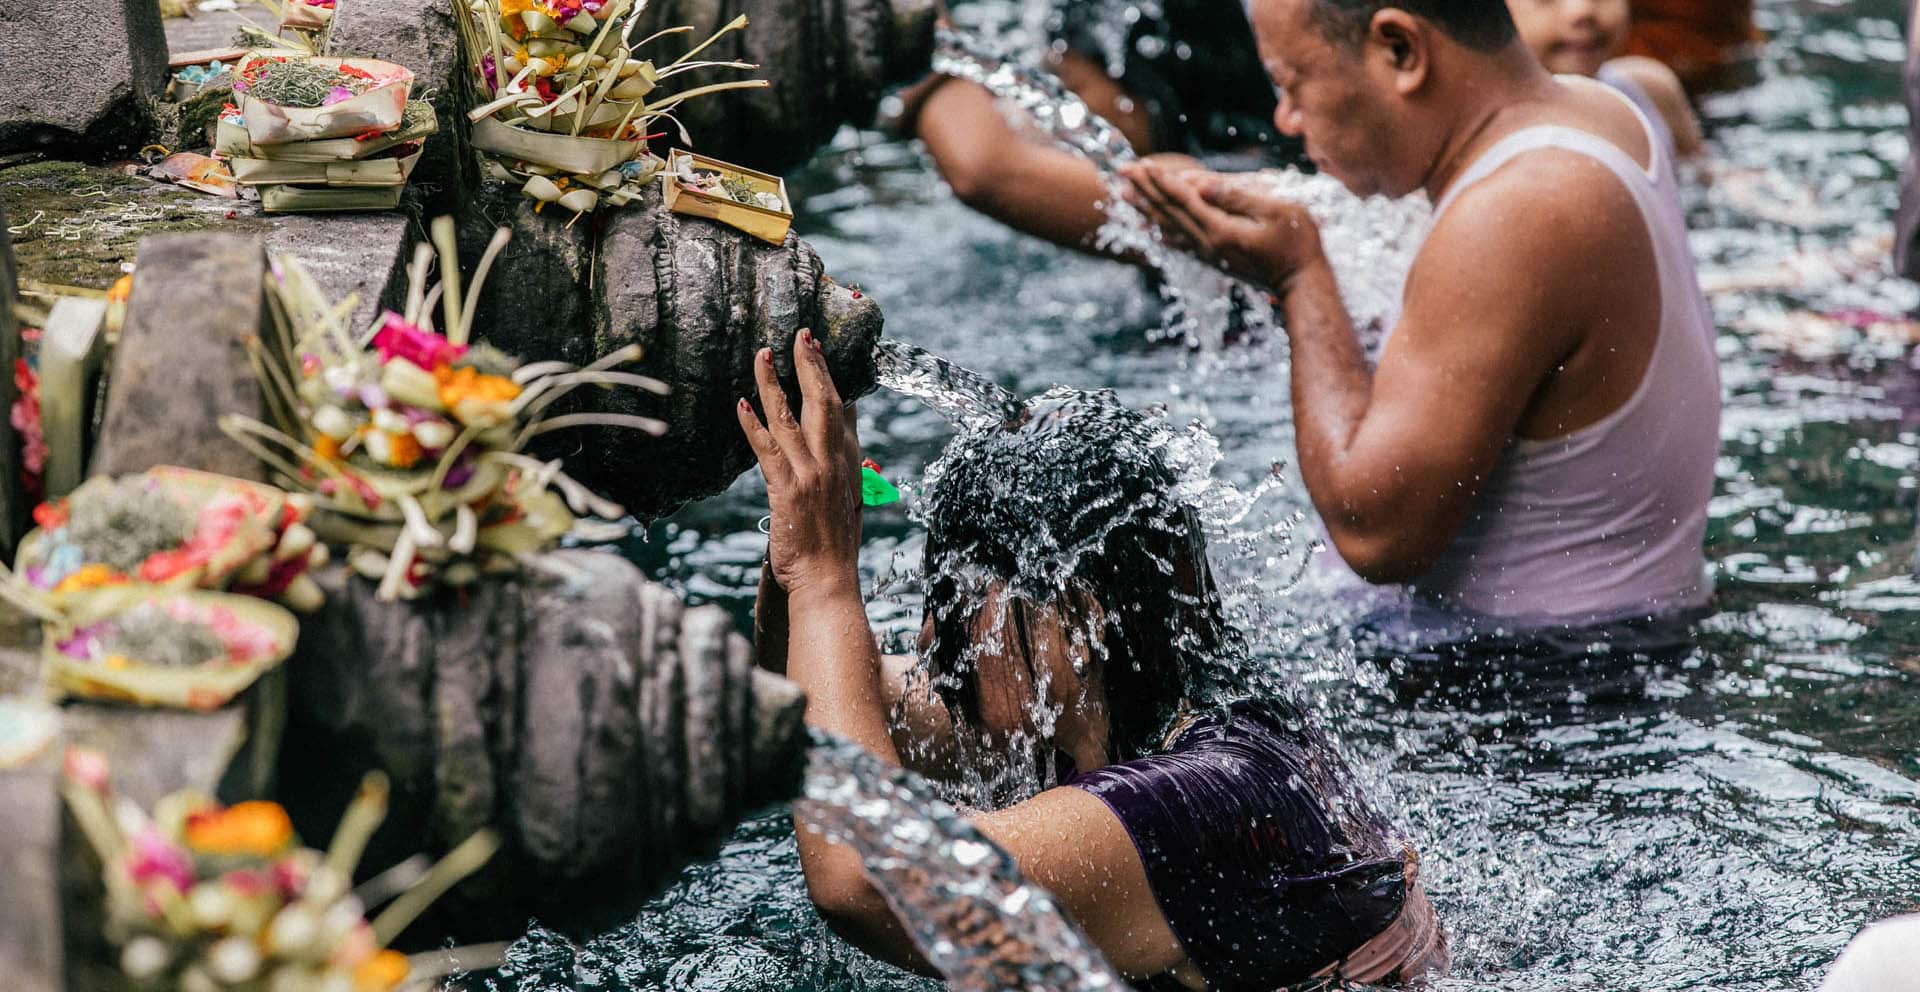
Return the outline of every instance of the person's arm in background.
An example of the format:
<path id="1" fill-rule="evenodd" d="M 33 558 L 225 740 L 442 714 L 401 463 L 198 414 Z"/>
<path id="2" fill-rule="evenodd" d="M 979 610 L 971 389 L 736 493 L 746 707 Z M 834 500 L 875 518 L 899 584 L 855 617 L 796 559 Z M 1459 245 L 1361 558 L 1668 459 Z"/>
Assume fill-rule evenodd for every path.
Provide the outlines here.
<path id="1" fill-rule="evenodd" d="M 962 203 L 1010 226 L 1068 248 L 1137 263 L 1136 259 L 1097 250 L 1093 241 L 1108 219 L 1106 204 L 1113 196 L 1106 178 L 1086 158 L 1020 130 L 1004 116 L 996 97 L 979 83 L 935 75 L 902 95 L 907 107 L 901 121 L 924 142 L 938 170 Z M 1090 60 L 1072 51 L 1055 58 L 1054 67 L 1064 83 L 1097 114 L 1117 127 L 1139 155 L 1154 153 L 1151 122 L 1143 106 Z M 1153 155 L 1169 163 L 1199 165 L 1185 155 Z"/>
<path id="2" fill-rule="evenodd" d="M 994 96 L 986 89 L 965 79 L 941 78 L 920 109 L 918 132 L 942 176 L 964 204 L 1008 225 L 1066 247 L 1091 252 L 1094 236 L 1108 219 L 1104 205 L 1112 195 L 1098 170 L 1088 160 L 1052 144 L 1042 144 L 1018 132 L 1003 116 Z"/>
<path id="3" fill-rule="evenodd" d="M 1909 6 L 1907 49 L 1903 74 L 1904 98 L 1909 117 L 1907 130 L 1909 153 L 1900 174 L 1898 203 L 1895 219 L 1894 267 L 1896 272 L 1909 279 L 1920 279 L 1920 232 L 1920 0 L 1912 0 Z"/>
<path id="4" fill-rule="evenodd" d="M 1608 65 L 1637 83 L 1653 102 L 1674 138 L 1676 155 L 1683 160 L 1695 159 L 1705 150 L 1701 126 L 1679 77 L 1665 65 L 1653 59 L 1641 56 L 1627 56 L 1611 60 Z"/>
<path id="5" fill-rule="evenodd" d="M 803 397 L 802 418 L 795 419 L 774 374 L 770 350 L 757 355 L 754 372 L 767 421 L 763 424 L 743 398 L 737 416 L 766 477 L 771 520 L 768 560 L 774 577 L 789 595 L 787 675 L 807 693 L 806 722 L 813 728 L 852 741 L 889 765 L 901 764 L 887 721 L 881 654 L 867 620 L 858 580 L 859 518 L 855 493 L 857 449 L 823 357 L 808 331 L 802 331 L 795 345 L 795 361 Z M 971 822 L 1011 856 L 1027 878 L 1048 890 L 1117 968 L 1129 976 L 1151 976 L 1182 964 L 1186 955 L 1163 918 L 1127 829 L 1102 801 L 1081 789 L 1060 788 Z M 829 923 L 855 945 L 887 961 L 926 972 L 930 969 L 882 895 L 872 886 L 858 853 L 796 823 L 797 840 L 809 894 Z"/>

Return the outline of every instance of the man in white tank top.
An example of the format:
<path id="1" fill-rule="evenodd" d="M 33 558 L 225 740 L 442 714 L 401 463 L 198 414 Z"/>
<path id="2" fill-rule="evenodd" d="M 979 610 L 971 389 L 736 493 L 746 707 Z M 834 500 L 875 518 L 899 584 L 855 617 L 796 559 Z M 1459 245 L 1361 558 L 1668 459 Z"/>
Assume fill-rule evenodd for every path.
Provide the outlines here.
<path id="1" fill-rule="evenodd" d="M 1588 80 L 1550 75 L 1519 40 L 1504 3 L 1451 0 L 1255 0 L 1254 23 L 1265 63 L 1283 94 L 1276 121 L 1283 132 L 1304 137 L 1309 157 L 1359 195 L 1425 192 L 1436 205 L 1432 228 L 1407 280 L 1402 312 L 1375 369 L 1364 359 L 1309 212 L 1268 192 L 1260 178 L 1163 171 L 1149 164 L 1129 170 L 1135 197 L 1171 234 L 1230 271 L 1270 287 L 1279 299 L 1292 348 L 1292 390 L 1301 472 L 1338 555 L 1372 583 L 1406 583 L 1428 600 L 1512 626 L 1604 622 L 1697 608 L 1707 597 L 1702 544 L 1719 436 L 1720 391 L 1712 325 L 1691 264 L 1672 170 L 1638 112 L 1614 91 Z"/>

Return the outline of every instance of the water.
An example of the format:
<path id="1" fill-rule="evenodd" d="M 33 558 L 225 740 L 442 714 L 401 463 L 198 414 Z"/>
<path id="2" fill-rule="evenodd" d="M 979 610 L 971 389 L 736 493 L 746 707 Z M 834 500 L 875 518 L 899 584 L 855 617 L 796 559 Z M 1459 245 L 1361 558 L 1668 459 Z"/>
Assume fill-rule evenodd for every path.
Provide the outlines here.
<path id="1" fill-rule="evenodd" d="M 883 764 L 855 744 L 819 741 L 811 753 L 804 798 L 794 804 L 804 829 L 814 830 L 859 852 L 901 918 L 910 921 L 913 939 L 956 992 L 1101 992 L 1125 987 L 1097 949 L 1055 908 L 1050 893 L 1023 880 L 1010 857 L 979 834 L 960 813 L 937 797 L 918 776 Z"/>
<path id="2" fill-rule="evenodd" d="M 1920 302 L 1912 285 L 1884 278 L 1880 256 L 1850 246 L 1885 237 L 1904 143 L 1899 133 L 1900 3 L 1761 0 L 1763 22 L 1773 35 L 1758 81 L 1705 107 L 1717 156 L 1760 174 L 1693 198 L 1694 244 L 1707 284 L 1738 288 L 1714 295 L 1728 405 L 1708 544 L 1721 590 L 1691 652 L 1659 662 L 1616 653 L 1581 673 L 1527 671 L 1498 686 L 1399 699 L 1389 672 L 1353 652 L 1349 620 L 1364 608 L 1299 569 L 1311 546 L 1293 454 L 1283 347 L 1269 341 L 1204 354 L 1147 343 L 1162 318 L 1158 295 L 1118 269 L 1010 233 L 956 204 L 912 147 L 850 132 L 789 184 L 802 208 L 799 227 L 840 275 L 884 302 L 891 335 L 944 356 L 1025 397 L 1059 383 L 1110 388 L 1134 408 L 1159 407 L 1174 427 L 1205 423 L 1220 455 L 1210 474 L 1255 500 L 1218 516 L 1215 563 L 1255 617 L 1260 657 L 1345 736 L 1364 777 L 1392 789 L 1391 811 L 1422 846 L 1431 892 L 1455 942 L 1454 990 L 1810 989 L 1855 929 L 1920 903 L 1920 583 L 1911 578 L 1920 393 L 1909 328 L 1859 313 L 1900 314 Z M 831 936 L 806 904 L 786 806 L 745 823 L 712 862 L 691 868 L 630 925 L 578 948 L 540 934 L 520 946 L 521 965 L 503 989 L 933 990 L 937 984 L 876 964 Z M 730 607 L 745 622 L 764 540 L 753 528 L 766 504 L 755 478 L 658 526 L 634 555 L 690 597 Z M 875 625 L 900 649 L 918 629 L 920 532 L 903 510 L 870 511 L 863 563 Z M 866 452 L 912 491 L 955 428 L 915 399 L 879 393 L 860 406 Z M 1786 259 L 1800 259 L 1797 282 L 1783 286 L 1777 275 Z"/>

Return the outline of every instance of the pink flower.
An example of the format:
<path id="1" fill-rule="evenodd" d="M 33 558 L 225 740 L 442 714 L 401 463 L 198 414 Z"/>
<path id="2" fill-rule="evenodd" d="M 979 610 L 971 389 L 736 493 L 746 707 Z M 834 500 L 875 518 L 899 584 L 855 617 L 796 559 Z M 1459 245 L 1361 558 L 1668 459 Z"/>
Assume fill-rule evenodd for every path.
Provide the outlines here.
<path id="1" fill-rule="evenodd" d="M 276 880 L 270 872 L 256 870 L 237 870 L 227 873 L 221 879 L 230 892 L 242 899 L 274 894 L 277 888 Z"/>
<path id="2" fill-rule="evenodd" d="M 71 747 L 66 750 L 63 760 L 65 775 L 83 787 L 102 794 L 108 789 L 110 770 L 106 757 L 100 752 L 85 748 Z"/>
<path id="3" fill-rule="evenodd" d="M 429 372 L 442 365 L 450 365 L 466 353 L 466 347 L 452 344 L 439 335 L 424 331 L 389 310 L 382 327 L 375 335 L 373 343 L 384 363 L 400 357 Z"/>
<path id="4" fill-rule="evenodd" d="M 171 885 L 177 892 L 184 893 L 192 886 L 194 879 L 190 860 L 185 852 L 166 838 L 155 827 L 147 826 L 132 838 L 127 864 L 129 875 L 136 884 L 144 885 L 157 881 Z"/>
<path id="5" fill-rule="evenodd" d="M 17 399 L 10 413 L 9 421 L 22 438 L 22 453 L 25 473 L 36 481 L 29 487 L 38 492 L 37 481 L 44 471 L 49 448 L 44 439 L 37 374 L 24 358 L 15 361 L 15 380 Z"/>
<path id="6" fill-rule="evenodd" d="M 295 857 L 285 857 L 273 863 L 272 872 L 273 882 L 284 898 L 291 899 L 296 898 L 303 892 L 311 877 L 310 866 Z"/>
<path id="7" fill-rule="evenodd" d="M 325 106 L 337 104 L 352 99 L 355 95 L 352 90 L 342 86 L 335 86 L 329 90 L 328 94 L 323 98 L 322 105 Z"/>

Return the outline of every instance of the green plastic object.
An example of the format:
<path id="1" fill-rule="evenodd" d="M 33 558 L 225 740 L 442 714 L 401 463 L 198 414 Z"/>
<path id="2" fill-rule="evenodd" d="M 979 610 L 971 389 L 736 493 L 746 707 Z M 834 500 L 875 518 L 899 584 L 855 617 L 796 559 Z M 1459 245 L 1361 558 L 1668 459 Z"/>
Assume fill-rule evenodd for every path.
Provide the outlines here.
<path id="1" fill-rule="evenodd" d="M 900 491 L 871 466 L 863 466 L 862 483 L 862 501 L 864 506 L 871 507 L 883 506 L 897 502 L 901 499 Z"/>

